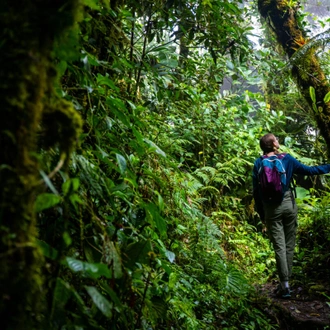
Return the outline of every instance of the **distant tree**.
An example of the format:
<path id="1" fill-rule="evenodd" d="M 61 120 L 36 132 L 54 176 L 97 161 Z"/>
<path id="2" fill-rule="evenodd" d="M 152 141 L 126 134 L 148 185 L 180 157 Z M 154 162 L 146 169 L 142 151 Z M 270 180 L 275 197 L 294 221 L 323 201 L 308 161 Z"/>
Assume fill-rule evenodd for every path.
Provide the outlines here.
<path id="1" fill-rule="evenodd" d="M 326 102 L 325 97 L 330 90 L 329 83 L 317 57 L 315 51 L 315 47 L 310 47 L 307 51 L 298 56 L 292 64 L 291 73 L 296 82 L 299 89 L 309 105 L 321 134 L 325 140 L 328 147 L 328 154 L 330 151 L 330 102 Z M 299 18 L 298 8 L 294 2 L 281 0 L 258 0 L 258 8 L 261 15 L 266 21 L 275 34 L 279 43 L 283 48 L 288 57 L 292 59 L 295 53 L 306 45 L 308 41 L 306 34 Z"/>

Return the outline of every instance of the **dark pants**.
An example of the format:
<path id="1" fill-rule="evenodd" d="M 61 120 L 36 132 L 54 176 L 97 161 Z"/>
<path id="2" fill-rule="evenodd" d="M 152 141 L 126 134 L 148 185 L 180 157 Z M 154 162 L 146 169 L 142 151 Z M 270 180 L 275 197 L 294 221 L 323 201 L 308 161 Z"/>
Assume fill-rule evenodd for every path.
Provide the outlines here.
<path id="1" fill-rule="evenodd" d="M 285 193 L 283 201 L 279 204 L 268 204 L 264 203 L 265 218 L 268 232 L 275 252 L 276 263 L 280 281 L 288 281 L 291 276 L 296 235 L 297 225 L 297 207 L 290 191 Z"/>

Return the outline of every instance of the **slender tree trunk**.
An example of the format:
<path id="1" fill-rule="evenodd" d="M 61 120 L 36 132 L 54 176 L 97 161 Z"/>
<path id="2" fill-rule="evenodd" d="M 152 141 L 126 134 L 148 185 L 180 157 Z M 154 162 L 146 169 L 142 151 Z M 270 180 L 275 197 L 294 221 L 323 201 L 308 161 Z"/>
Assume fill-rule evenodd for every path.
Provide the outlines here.
<path id="1" fill-rule="evenodd" d="M 43 311 L 42 304 L 44 293 L 42 272 L 43 258 L 36 244 L 37 231 L 34 210 L 34 203 L 40 178 L 37 154 L 37 136 L 44 110 L 53 92 L 51 87 L 55 73 L 50 60 L 54 38 L 73 23 L 77 0 L 28 0 L 24 2 L 9 0 L 3 0 L 0 9 L 0 127 L 0 284 L 0 317 L 2 329 L 39 329 Z"/>
<path id="2" fill-rule="evenodd" d="M 308 54 L 292 67 L 292 75 L 296 81 L 298 87 L 304 97 L 308 103 L 315 116 L 316 121 L 321 133 L 325 140 L 328 147 L 328 154 L 330 154 L 330 102 L 324 103 L 324 97 L 330 90 L 329 84 L 314 52 L 311 50 Z M 265 18 L 269 25 L 276 35 L 278 41 L 290 59 L 296 50 L 303 46 L 306 42 L 305 33 L 298 24 L 297 17 L 297 9 L 289 5 L 289 2 L 284 0 L 258 0 L 258 7 L 262 17 Z M 310 95 L 310 87 L 315 88 L 316 100 L 316 106 L 323 109 L 315 113 L 313 109 L 313 101 Z"/>

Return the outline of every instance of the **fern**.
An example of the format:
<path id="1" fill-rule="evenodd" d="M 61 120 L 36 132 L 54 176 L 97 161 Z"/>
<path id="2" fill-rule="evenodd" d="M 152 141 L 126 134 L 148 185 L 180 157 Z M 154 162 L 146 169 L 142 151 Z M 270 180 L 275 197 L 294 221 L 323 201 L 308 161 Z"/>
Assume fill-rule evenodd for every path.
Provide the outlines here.
<path id="1" fill-rule="evenodd" d="M 327 46 L 330 41 L 330 29 L 329 29 L 325 31 L 316 35 L 316 36 L 312 38 L 305 44 L 297 50 L 289 60 L 288 66 L 298 65 L 301 61 L 305 59 L 307 54 L 312 50 L 314 50 L 320 47 L 324 47 Z"/>

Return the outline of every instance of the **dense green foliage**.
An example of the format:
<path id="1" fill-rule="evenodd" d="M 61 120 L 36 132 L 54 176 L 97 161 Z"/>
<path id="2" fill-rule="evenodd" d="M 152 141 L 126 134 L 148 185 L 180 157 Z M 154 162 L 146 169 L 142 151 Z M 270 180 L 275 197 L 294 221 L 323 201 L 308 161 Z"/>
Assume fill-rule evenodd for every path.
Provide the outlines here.
<path id="1" fill-rule="evenodd" d="M 270 130 L 279 135 L 285 149 L 309 164 L 324 162 L 326 148 L 321 137 L 307 134 L 314 125 L 312 116 L 300 109 L 306 105 L 294 88 L 282 61 L 276 57 L 271 45 L 255 51 L 248 38 L 253 29 L 250 24 L 252 12 L 239 1 L 124 1 L 105 2 L 94 0 L 84 0 L 76 26 L 56 39 L 52 56 L 58 73 L 55 86 L 58 96 L 72 103 L 84 122 L 78 148 L 71 154 L 70 162 L 58 163 L 64 145 L 52 143 L 56 136 L 68 134 L 63 127 L 53 127 L 46 136 L 41 130 L 39 154 L 44 191 L 36 196 L 35 207 L 39 232 L 38 243 L 46 261 L 43 270 L 45 277 L 45 308 L 39 320 L 46 329 L 271 329 L 276 327 L 263 312 L 263 306 L 256 296 L 254 285 L 274 278 L 275 261 L 267 237 L 253 208 L 250 177 L 254 159 L 259 155 L 258 138 Z M 296 279 L 306 284 L 306 278 L 314 275 L 310 269 L 322 263 L 322 270 L 317 273 L 320 279 L 329 278 L 329 194 L 325 192 L 327 183 L 324 179 L 313 182 L 301 183 L 298 198 L 301 208 L 298 255 L 295 270 Z M 223 89 L 223 82 L 229 78 L 234 86 L 230 91 Z M 43 130 L 52 121 L 51 117 L 43 121 Z M 322 186 L 323 191 L 307 190 Z"/>

